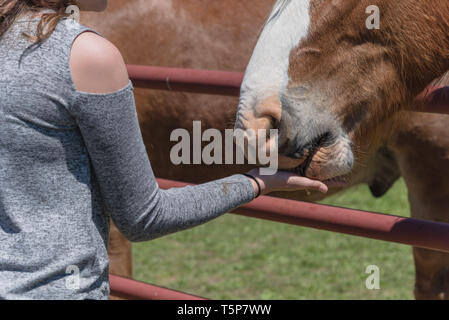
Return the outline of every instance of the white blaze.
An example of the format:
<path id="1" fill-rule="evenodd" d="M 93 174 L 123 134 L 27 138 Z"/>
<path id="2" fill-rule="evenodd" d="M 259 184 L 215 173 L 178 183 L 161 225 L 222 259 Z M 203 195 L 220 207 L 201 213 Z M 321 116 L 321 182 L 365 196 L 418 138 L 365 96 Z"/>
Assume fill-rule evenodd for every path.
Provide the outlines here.
<path id="1" fill-rule="evenodd" d="M 309 9 L 311 0 L 278 0 L 270 16 L 270 17 L 261 34 L 246 70 L 241 89 L 239 108 L 239 113 L 255 106 L 257 102 L 274 95 L 286 88 L 289 80 L 288 76 L 289 58 L 291 50 L 298 45 L 307 34 L 310 23 Z"/>

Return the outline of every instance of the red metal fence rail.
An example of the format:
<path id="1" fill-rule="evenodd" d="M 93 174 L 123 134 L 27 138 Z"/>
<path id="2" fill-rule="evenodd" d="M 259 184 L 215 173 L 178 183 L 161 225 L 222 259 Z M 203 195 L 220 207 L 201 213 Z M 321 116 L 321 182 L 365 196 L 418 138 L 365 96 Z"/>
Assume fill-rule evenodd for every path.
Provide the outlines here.
<path id="1" fill-rule="evenodd" d="M 110 286 L 111 288 L 110 293 L 116 297 L 124 299 L 137 300 L 207 300 L 200 297 L 169 289 L 126 278 L 113 275 L 110 275 Z"/>
<path id="2" fill-rule="evenodd" d="M 240 87 L 243 77 L 243 73 L 233 72 L 202 70 L 173 68 L 158 67 L 150 66 L 128 65 L 128 73 L 135 87 L 173 91 L 222 95 L 231 96 L 238 96 L 240 91 Z"/>
<path id="3" fill-rule="evenodd" d="M 445 252 L 449 252 L 449 224 L 431 221 L 370 212 L 316 204 L 266 196 L 262 196 L 250 203 L 237 208 L 233 213 L 250 217 L 329 231 L 398 243 Z M 158 179 L 159 188 L 165 189 L 176 187 L 182 187 L 190 184 L 162 179 Z"/>
<path id="4" fill-rule="evenodd" d="M 162 90 L 197 93 L 225 95 L 230 96 L 238 96 L 240 92 L 240 88 L 243 77 L 243 73 L 237 72 L 232 72 L 189 69 L 160 67 L 150 66 L 128 65 L 128 73 L 135 87 Z M 443 114 L 449 114 L 449 87 L 435 87 L 427 90 L 420 95 L 420 100 L 428 102 L 425 108 L 419 111 Z"/>

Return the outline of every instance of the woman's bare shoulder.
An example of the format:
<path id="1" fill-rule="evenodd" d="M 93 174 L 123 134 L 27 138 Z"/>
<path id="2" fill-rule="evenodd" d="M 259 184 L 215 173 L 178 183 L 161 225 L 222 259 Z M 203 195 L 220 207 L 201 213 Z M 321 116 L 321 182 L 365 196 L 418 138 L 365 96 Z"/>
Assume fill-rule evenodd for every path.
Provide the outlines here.
<path id="1" fill-rule="evenodd" d="M 90 93 L 107 93 L 116 91 L 125 87 L 129 82 L 127 70 L 122 56 L 116 46 L 106 39 L 93 32 L 82 32 L 75 40 L 71 49 L 70 62 L 70 68 L 74 84 L 78 91 Z"/>

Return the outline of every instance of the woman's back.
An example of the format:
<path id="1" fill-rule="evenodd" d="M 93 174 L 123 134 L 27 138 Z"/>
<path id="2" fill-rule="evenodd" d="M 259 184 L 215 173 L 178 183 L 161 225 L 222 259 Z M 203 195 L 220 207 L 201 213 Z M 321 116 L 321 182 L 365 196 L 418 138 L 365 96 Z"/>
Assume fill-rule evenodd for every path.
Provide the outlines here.
<path id="1" fill-rule="evenodd" d="M 22 32 L 33 32 L 37 17 L 28 30 L 28 18 L 22 18 L 14 24 L 0 40 L 0 55 L 2 59 L 0 66 L 0 151 L 0 234 L 0 298 L 34 298 L 43 299 L 54 296 L 56 292 L 60 298 L 90 298 L 95 299 L 108 297 L 108 259 L 107 255 L 108 219 L 102 208 L 99 189 L 89 163 L 89 156 L 76 122 L 69 111 L 73 105 L 76 91 L 71 76 L 69 62 L 72 43 L 77 36 L 88 29 L 69 19 L 61 20 L 48 40 L 37 46 L 21 35 Z M 46 294 L 47 287 L 41 287 L 42 282 L 51 282 L 51 293 Z"/>

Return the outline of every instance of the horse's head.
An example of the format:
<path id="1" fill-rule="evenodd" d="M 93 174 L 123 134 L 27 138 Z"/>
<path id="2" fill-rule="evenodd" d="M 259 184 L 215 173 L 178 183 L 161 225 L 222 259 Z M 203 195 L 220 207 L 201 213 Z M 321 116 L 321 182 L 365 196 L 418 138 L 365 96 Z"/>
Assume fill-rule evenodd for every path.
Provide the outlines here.
<path id="1" fill-rule="evenodd" d="M 282 169 L 295 169 L 311 178 L 324 180 L 350 173 L 354 164 L 354 152 L 379 123 L 407 104 L 435 78 L 448 69 L 448 61 L 443 57 L 448 55 L 447 20 L 449 9 L 447 0 L 435 1 L 435 7 L 430 8 L 425 0 L 278 0 L 261 34 L 246 71 L 242 86 L 236 125 L 237 129 L 279 129 L 279 164 Z M 380 29 L 375 25 L 380 17 Z"/>

